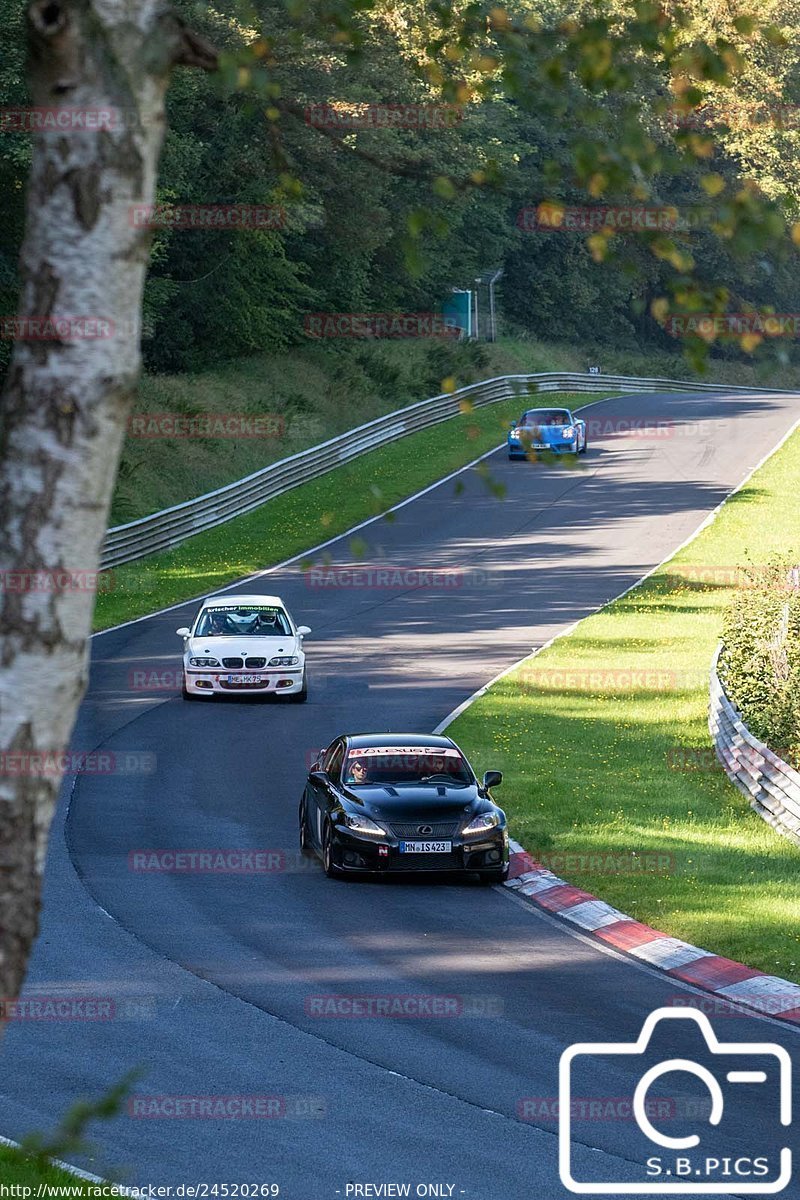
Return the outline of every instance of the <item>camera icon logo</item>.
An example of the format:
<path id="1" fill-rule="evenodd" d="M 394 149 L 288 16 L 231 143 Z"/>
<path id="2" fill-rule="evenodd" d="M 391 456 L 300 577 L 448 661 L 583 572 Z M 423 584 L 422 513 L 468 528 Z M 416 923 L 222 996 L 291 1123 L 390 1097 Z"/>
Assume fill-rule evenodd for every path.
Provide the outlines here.
<path id="1" fill-rule="evenodd" d="M 576 1043 L 561 1055 L 559 1070 L 559 1169 L 561 1181 L 570 1192 L 587 1195 L 663 1194 L 774 1194 L 783 1190 L 792 1180 L 792 1150 L 786 1145 L 773 1155 L 720 1157 L 701 1146 L 701 1136 L 694 1132 L 673 1137 L 654 1126 L 648 1114 L 648 1092 L 656 1082 L 671 1073 L 682 1073 L 700 1081 L 709 1094 L 704 1119 L 712 1129 L 722 1124 L 727 1104 L 722 1082 L 747 1088 L 744 1098 L 754 1106 L 762 1102 L 763 1092 L 754 1089 L 770 1083 L 777 1084 L 777 1109 L 779 1126 L 791 1125 L 791 1057 L 778 1043 L 719 1042 L 706 1014 L 690 1008 L 661 1008 L 649 1014 L 635 1043 Z M 630 1109 L 648 1154 L 641 1181 L 576 1178 L 580 1172 L 575 1161 L 573 1139 L 574 1079 L 581 1070 L 595 1065 L 584 1060 L 606 1060 L 617 1078 L 620 1072 L 637 1074 L 634 1058 L 644 1059 L 658 1024 L 677 1021 L 695 1023 L 704 1042 L 709 1067 L 686 1057 L 667 1058 L 643 1070 L 634 1089 Z M 754 1069 L 753 1059 L 770 1070 Z M 679 1033 L 674 1024 L 670 1032 Z M 655 1154 L 654 1147 L 665 1153 Z"/>

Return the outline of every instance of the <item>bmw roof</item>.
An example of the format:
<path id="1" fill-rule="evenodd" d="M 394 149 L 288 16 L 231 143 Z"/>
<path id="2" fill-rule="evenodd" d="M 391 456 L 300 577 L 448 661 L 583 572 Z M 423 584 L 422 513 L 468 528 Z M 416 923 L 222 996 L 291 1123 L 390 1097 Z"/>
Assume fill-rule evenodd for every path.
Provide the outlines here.
<path id="1" fill-rule="evenodd" d="M 285 607 L 281 597 L 266 595 L 234 593 L 234 594 L 213 596 L 203 601 L 204 607 L 214 607 L 221 606 L 230 607 L 240 604 L 245 605 L 258 604 L 281 607 Z"/>

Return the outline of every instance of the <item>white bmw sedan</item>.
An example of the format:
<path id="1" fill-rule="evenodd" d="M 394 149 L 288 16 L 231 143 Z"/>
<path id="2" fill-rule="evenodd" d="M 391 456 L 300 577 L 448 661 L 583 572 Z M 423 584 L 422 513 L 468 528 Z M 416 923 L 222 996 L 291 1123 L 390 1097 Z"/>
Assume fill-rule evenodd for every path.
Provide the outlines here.
<path id="1" fill-rule="evenodd" d="M 279 596 L 229 595 L 204 601 L 191 629 L 183 627 L 176 631 L 184 640 L 183 697 L 187 700 L 218 694 L 249 693 L 277 693 L 298 704 L 306 701 L 307 691 L 303 637 L 311 632 L 309 626 L 296 626 Z"/>

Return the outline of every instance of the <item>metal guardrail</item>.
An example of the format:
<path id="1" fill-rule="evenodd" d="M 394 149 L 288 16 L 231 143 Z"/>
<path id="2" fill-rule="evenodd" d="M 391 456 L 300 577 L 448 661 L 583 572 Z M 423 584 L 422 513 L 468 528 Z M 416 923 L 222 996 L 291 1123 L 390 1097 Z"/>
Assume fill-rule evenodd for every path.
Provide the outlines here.
<path id="1" fill-rule="evenodd" d="M 745 725 L 740 714 L 728 697 L 718 674 L 721 645 L 715 654 L 711 671 L 709 718 L 709 728 L 718 758 L 732 782 L 748 797 L 751 806 L 763 819 L 795 844 L 800 845 L 800 774 L 752 734 Z"/>
<path id="2" fill-rule="evenodd" d="M 301 484 L 318 477 L 371 450 L 458 415 L 467 400 L 476 408 L 533 392 L 565 391 L 590 393 L 609 390 L 720 392 L 774 394 L 775 389 L 737 387 L 664 379 L 554 372 L 528 375 L 501 376 L 427 399 L 373 420 L 321 444 L 278 461 L 221 488 L 107 531 L 100 565 L 105 570 L 179 545 L 194 535 L 245 514 Z"/>

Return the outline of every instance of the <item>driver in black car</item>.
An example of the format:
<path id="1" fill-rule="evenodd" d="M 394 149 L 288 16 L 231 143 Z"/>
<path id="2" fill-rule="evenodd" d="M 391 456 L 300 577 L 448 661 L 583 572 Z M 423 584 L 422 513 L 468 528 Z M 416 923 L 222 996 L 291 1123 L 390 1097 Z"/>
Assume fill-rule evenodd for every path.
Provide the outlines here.
<path id="1" fill-rule="evenodd" d="M 369 783 L 369 772 L 367 762 L 363 759 L 354 759 L 349 763 L 345 782 L 356 785 Z"/>
<path id="2" fill-rule="evenodd" d="M 444 756 L 432 755 L 425 760 L 426 763 L 423 778 L 429 778 L 435 776 L 447 775 L 446 762 Z"/>

